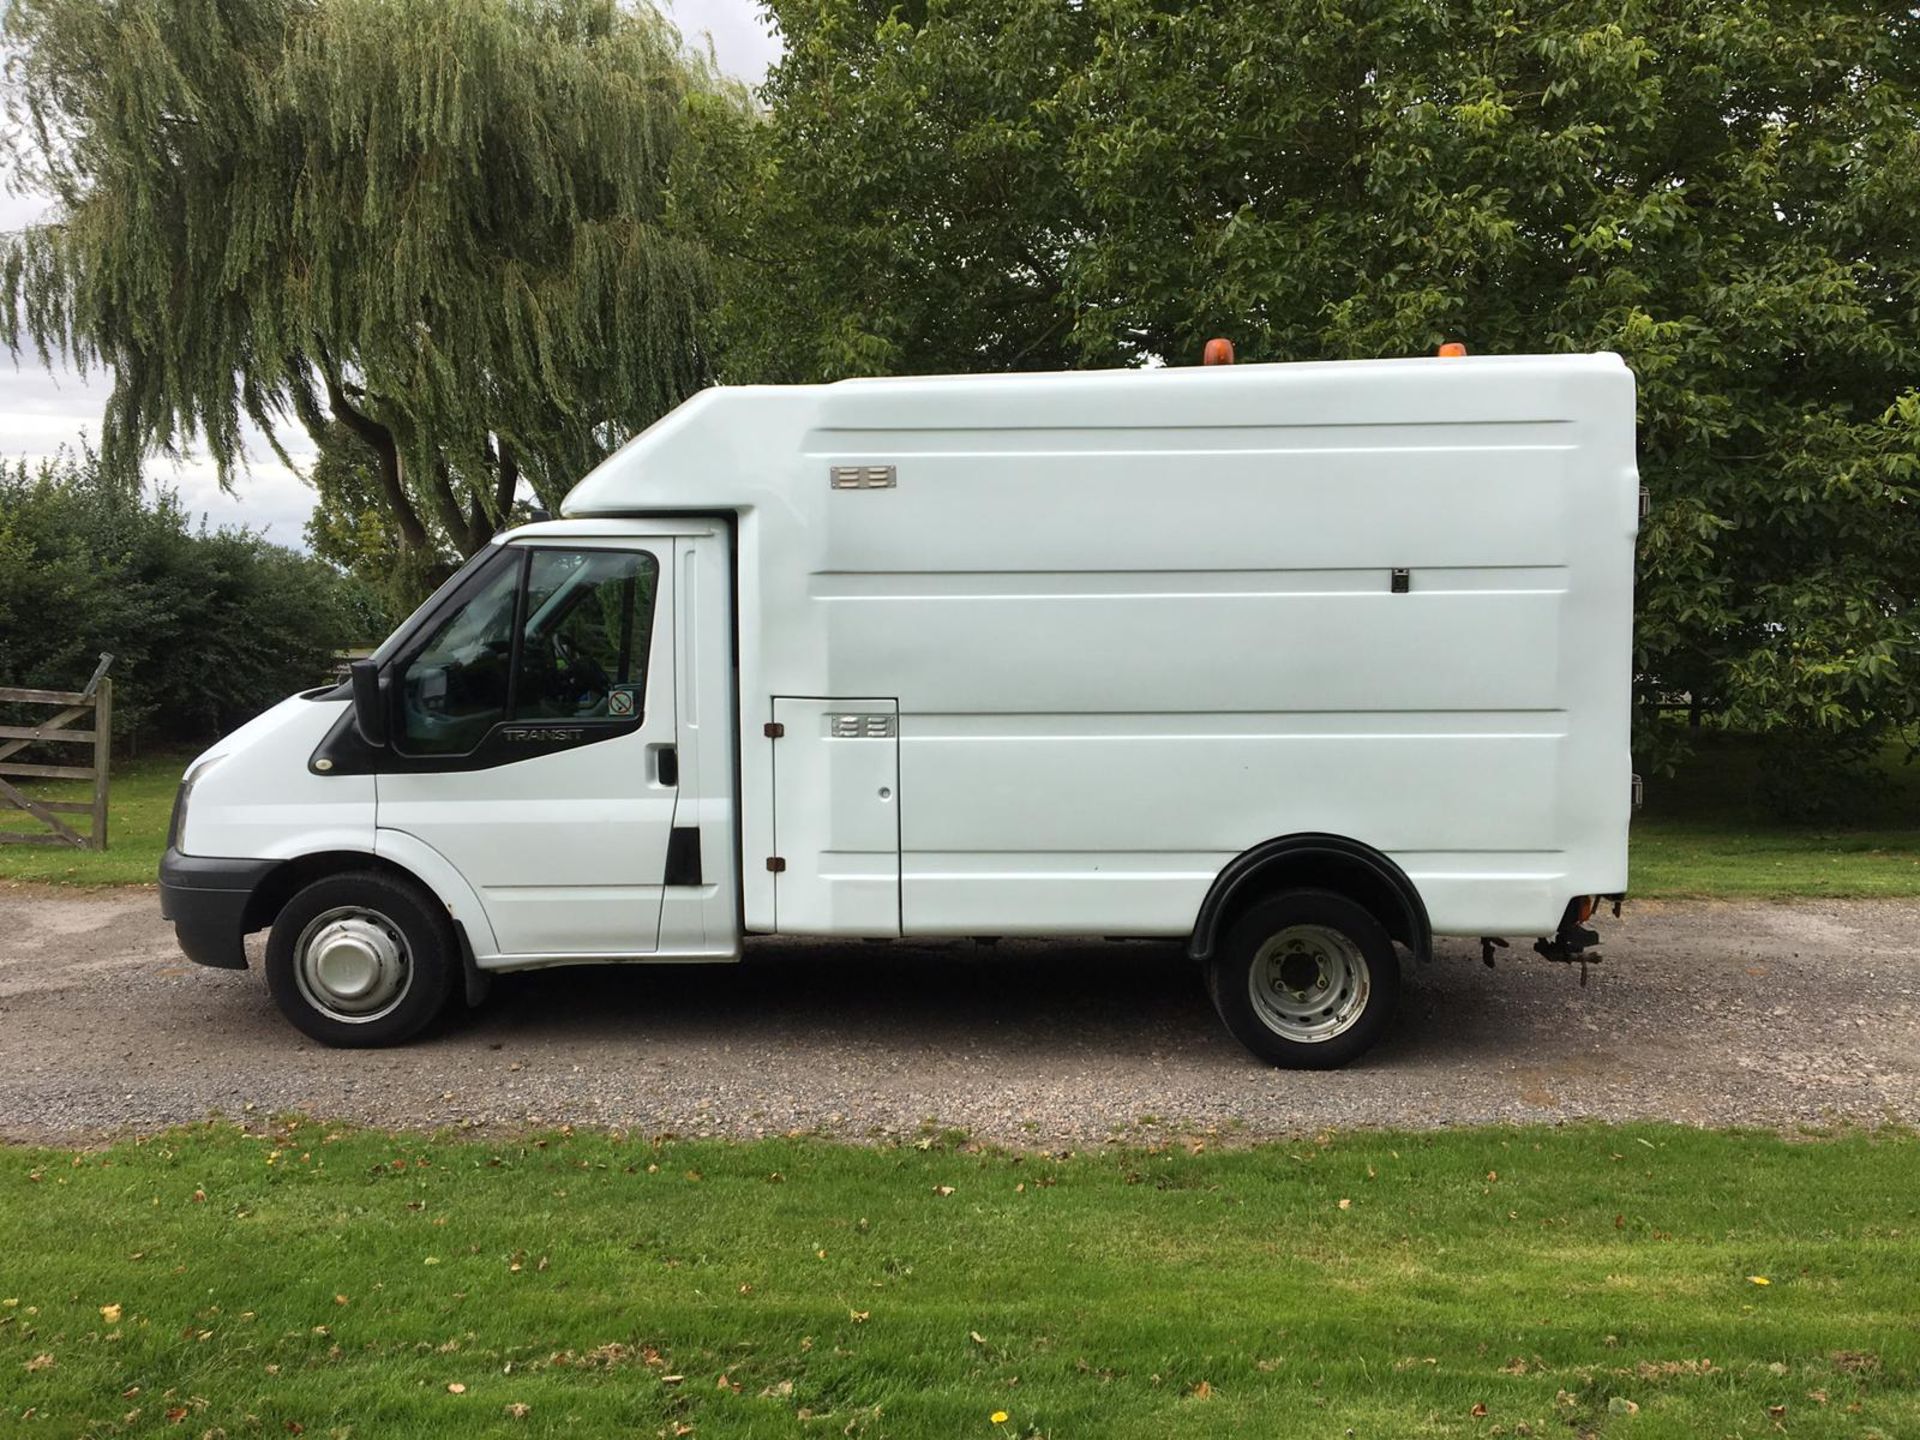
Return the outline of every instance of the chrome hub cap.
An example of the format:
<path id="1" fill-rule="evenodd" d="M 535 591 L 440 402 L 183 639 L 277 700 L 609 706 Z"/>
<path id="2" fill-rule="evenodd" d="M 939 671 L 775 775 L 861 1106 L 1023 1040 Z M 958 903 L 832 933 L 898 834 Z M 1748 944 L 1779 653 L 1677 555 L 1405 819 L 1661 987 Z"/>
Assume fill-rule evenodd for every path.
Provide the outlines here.
<path id="1" fill-rule="evenodd" d="M 1359 1019 L 1370 994 L 1370 971 L 1358 946 L 1342 932 L 1320 925 L 1295 925 L 1274 934 L 1259 948 L 1249 973 L 1249 994 L 1256 1015 L 1267 1028 L 1283 1038 L 1304 1043 L 1326 1042 L 1347 1030 Z"/>
<path id="2" fill-rule="evenodd" d="M 367 1022 L 390 1012 L 405 995 L 411 976 L 410 954 L 403 935 L 391 921 L 377 912 L 359 907 L 341 907 L 324 913 L 308 923 L 297 944 L 295 974 L 301 994 L 313 1007 L 335 1019 L 351 1023 Z"/>

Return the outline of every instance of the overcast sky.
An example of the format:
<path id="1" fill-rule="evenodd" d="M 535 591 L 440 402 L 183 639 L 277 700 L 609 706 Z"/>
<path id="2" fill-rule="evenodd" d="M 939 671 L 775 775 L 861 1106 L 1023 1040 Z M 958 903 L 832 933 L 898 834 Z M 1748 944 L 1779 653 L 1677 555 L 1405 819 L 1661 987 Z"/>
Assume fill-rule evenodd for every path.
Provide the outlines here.
<path id="1" fill-rule="evenodd" d="M 0 459 L 47 457 L 85 435 L 97 441 L 109 378 L 95 371 L 84 378 L 68 368 L 50 372 L 30 353 L 14 359 L 0 347 Z M 160 459 L 149 462 L 149 476 L 176 487 L 189 508 L 219 524 L 245 524 L 284 544 L 302 545 L 302 530 L 312 506 L 312 494 L 298 475 L 279 462 L 264 441 L 254 444 L 249 473 L 239 477 L 232 494 L 221 493 L 210 461 L 196 455 L 176 464 Z M 753 0 L 668 0 L 665 6 L 691 44 L 708 34 L 723 69 L 757 84 L 780 50 Z M 0 230 L 12 230 L 34 222 L 45 208 L 36 196 L 11 194 L 0 173 Z M 312 452 L 297 424 L 283 433 L 282 441 L 297 458 Z"/>

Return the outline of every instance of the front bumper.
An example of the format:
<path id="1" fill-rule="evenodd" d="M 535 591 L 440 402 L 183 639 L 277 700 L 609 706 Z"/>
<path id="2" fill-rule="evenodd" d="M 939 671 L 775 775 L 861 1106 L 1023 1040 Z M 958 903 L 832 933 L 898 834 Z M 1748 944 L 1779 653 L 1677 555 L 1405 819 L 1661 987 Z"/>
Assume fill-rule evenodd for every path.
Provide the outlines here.
<path id="1" fill-rule="evenodd" d="M 273 860 L 188 856 L 171 847 L 163 855 L 159 876 L 162 917 L 173 923 L 180 948 L 190 960 L 213 967 L 243 969 L 247 964 L 244 948 L 245 920 L 248 904 L 260 882 L 281 863 Z"/>

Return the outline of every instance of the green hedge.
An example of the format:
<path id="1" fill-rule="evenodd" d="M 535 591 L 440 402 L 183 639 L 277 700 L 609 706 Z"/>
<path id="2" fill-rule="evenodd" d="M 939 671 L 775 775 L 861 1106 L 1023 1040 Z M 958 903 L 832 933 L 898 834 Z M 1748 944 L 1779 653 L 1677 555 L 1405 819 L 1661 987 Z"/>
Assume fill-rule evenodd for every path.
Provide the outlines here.
<path id="1" fill-rule="evenodd" d="M 366 587 L 313 558 L 268 542 L 250 530 L 196 526 L 173 493 L 136 491 L 107 477 L 91 452 L 40 463 L 0 466 L 0 685 L 74 689 L 84 684 L 103 651 L 115 654 L 115 734 L 126 739 L 200 740 L 224 732 L 288 694 L 327 679 L 340 650 L 370 640 L 386 629 L 387 617 Z"/>

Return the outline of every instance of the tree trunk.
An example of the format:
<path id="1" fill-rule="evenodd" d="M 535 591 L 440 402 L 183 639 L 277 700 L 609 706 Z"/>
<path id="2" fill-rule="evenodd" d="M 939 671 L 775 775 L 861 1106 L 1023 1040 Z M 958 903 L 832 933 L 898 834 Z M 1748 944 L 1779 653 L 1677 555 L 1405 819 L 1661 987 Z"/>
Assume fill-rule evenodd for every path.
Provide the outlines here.
<path id="1" fill-rule="evenodd" d="M 382 492 L 399 531 L 402 548 L 406 550 L 425 550 L 429 548 L 429 536 L 405 490 L 401 461 L 395 437 L 390 429 L 354 407 L 348 400 L 342 383 L 330 368 L 322 367 L 330 406 L 336 419 L 363 441 L 375 454 Z"/>
<path id="2" fill-rule="evenodd" d="M 472 529 L 453 490 L 450 469 L 443 454 L 436 450 L 432 454 L 427 469 L 427 489 L 450 541 L 469 557 L 487 542 L 485 538 L 475 542 Z"/>

